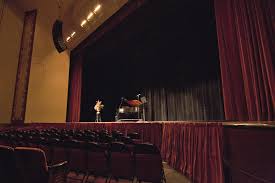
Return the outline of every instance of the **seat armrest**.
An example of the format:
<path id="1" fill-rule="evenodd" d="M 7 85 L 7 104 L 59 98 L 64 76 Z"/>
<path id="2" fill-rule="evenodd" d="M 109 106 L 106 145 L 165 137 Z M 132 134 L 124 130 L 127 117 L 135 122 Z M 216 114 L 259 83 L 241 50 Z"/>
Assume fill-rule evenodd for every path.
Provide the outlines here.
<path id="1" fill-rule="evenodd" d="M 62 183 L 66 183 L 66 179 L 68 172 L 68 165 L 67 167 L 68 162 L 66 161 L 56 164 L 48 166 L 49 178 L 49 183 L 57 183 L 55 182 Z"/>
<path id="2" fill-rule="evenodd" d="M 62 169 L 63 167 L 66 168 L 68 162 L 66 161 L 62 162 L 57 164 L 51 165 L 48 166 L 49 171 L 51 171 L 55 169 L 60 168 Z"/>

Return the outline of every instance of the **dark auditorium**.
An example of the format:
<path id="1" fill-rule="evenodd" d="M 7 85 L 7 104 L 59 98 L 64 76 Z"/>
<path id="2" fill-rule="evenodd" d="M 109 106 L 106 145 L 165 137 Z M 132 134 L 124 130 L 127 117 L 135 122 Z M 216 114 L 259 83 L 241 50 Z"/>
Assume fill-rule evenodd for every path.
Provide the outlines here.
<path id="1" fill-rule="evenodd" d="M 275 183 L 275 0 L 77 0 L 0 0 L 0 183 Z"/>

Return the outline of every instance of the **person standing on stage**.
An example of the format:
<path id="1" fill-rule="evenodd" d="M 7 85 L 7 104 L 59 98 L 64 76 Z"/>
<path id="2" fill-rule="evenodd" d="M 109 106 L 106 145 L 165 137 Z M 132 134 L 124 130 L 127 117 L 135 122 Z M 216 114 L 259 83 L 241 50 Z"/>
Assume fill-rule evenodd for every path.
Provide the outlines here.
<path id="1" fill-rule="evenodd" d="M 100 111 L 103 109 L 104 105 L 103 106 L 102 101 L 98 100 L 97 100 L 95 105 L 94 108 L 96 111 L 96 122 L 101 122 L 101 116 Z"/>

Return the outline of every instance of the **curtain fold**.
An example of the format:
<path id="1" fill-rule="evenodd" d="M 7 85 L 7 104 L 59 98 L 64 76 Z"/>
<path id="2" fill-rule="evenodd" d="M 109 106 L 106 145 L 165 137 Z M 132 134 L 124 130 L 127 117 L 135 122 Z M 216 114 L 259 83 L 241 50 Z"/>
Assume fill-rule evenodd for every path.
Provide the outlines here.
<path id="1" fill-rule="evenodd" d="M 146 121 L 164 121 L 197 120 L 223 120 L 224 118 L 223 105 L 220 86 L 219 81 L 213 80 L 189 86 L 184 86 L 187 88 L 149 88 L 145 89 L 145 96 L 147 97 L 146 112 Z"/>
<path id="2" fill-rule="evenodd" d="M 274 52 L 274 32 L 272 26 L 272 17 L 270 5 L 271 0 L 215 0 L 215 10 L 220 60 L 224 104 L 225 116 L 226 120 L 247 120 L 251 121 L 270 120 L 275 120 L 275 78 L 274 61 L 275 57 Z"/>
<path id="3" fill-rule="evenodd" d="M 70 80 L 68 98 L 67 117 L 67 122 L 78 122 L 80 121 L 81 101 L 82 84 L 82 80 L 83 60 L 83 54 L 77 54 L 76 56 L 72 56 L 71 58 L 70 71 Z"/>
<path id="4" fill-rule="evenodd" d="M 223 166 L 222 160 L 223 142 L 223 136 L 222 125 L 219 123 L 191 123 L 185 122 L 181 123 L 175 122 L 176 123 L 171 122 L 167 123 L 163 123 L 162 144 L 162 158 L 171 166 L 175 169 L 186 175 L 190 178 L 192 182 L 197 183 L 224 183 Z"/>

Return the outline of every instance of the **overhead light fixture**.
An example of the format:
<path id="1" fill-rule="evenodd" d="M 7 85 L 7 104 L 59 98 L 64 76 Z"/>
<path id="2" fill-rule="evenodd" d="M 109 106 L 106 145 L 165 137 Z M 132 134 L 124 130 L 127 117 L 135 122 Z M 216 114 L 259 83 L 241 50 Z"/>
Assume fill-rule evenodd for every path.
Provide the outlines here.
<path id="1" fill-rule="evenodd" d="M 87 20 L 83 20 L 81 23 L 81 27 L 85 27 L 84 26 L 87 22 Z"/>
<path id="2" fill-rule="evenodd" d="M 88 22 L 92 17 L 94 14 L 93 12 L 90 12 L 87 17 Z"/>
<path id="3" fill-rule="evenodd" d="M 73 37 L 76 33 L 77 32 L 72 32 L 71 37 Z"/>
<path id="4" fill-rule="evenodd" d="M 99 4 L 95 7 L 94 12 L 95 14 L 101 7 L 101 5 Z"/>
<path id="5" fill-rule="evenodd" d="M 73 31 L 70 36 L 67 37 L 66 40 L 68 42 L 73 38 L 76 33 L 77 32 Z"/>

